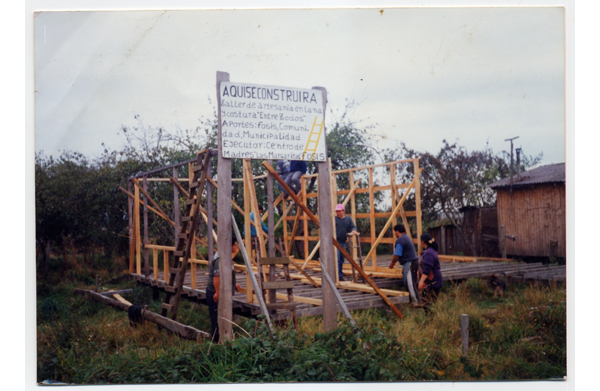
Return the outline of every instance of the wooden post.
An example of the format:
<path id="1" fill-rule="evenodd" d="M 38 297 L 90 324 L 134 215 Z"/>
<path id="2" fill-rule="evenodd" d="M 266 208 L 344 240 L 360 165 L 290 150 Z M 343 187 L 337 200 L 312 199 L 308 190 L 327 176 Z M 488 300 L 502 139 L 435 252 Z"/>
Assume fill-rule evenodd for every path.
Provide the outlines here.
<path id="1" fill-rule="evenodd" d="M 376 234 L 375 221 L 374 212 L 375 214 L 374 205 L 374 194 L 373 187 L 374 189 L 373 171 L 372 166 L 369 170 L 369 189 L 370 187 L 369 196 L 369 202 L 370 224 L 370 235 L 372 255 L 372 269 L 375 270 L 377 265 L 376 260 L 376 246 L 377 248 L 376 239 Z"/>
<path id="2" fill-rule="evenodd" d="M 304 252 L 303 256 L 306 258 L 309 253 L 308 240 L 308 219 L 305 213 L 301 217 L 303 221 L 303 245 Z M 301 198 L 305 205 L 307 204 L 306 181 L 305 177 L 301 177 Z M 329 179 L 329 176 L 325 177 Z"/>
<path id="3" fill-rule="evenodd" d="M 149 277 L 149 250 L 146 246 L 149 244 L 148 229 L 148 210 L 147 206 L 148 202 L 146 195 L 144 194 L 143 218 L 144 220 L 144 273 L 145 277 Z M 143 185 L 145 193 L 147 193 L 147 178 L 145 175 L 143 178 Z"/>
<path id="4" fill-rule="evenodd" d="M 169 260 L 169 254 L 168 250 L 163 250 L 163 269 L 164 267 L 163 281 L 168 281 L 169 277 L 169 265 L 170 267 Z"/>
<path id="5" fill-rule="evenodd" d="M 251 260 L 253 256 L 252 251 L 251 224 L 249 215 L 250 211 L 250 202 L 249 187 L 247 183 L 247 174 L 245 169 L 243 169 L 243 183 L 244 205 L 244 228 L 245 248 L 250 252 L 249 257 Z M 253 303 L 253 288 L 252 288 L 250 275 L 247 272 L 246 277 L 246 303 Z"/>
<path id="6" fill-rule="evenodd" d="M 134 199 L 128 196 L 128 209 L 129 231 L 129 273 L 134 273 L 135 251 L 135 237 L 134 214 Z M 130 194 L 132 190 L 132 183 L 130 179 L 128 182 L 128 188 Z"/>
<path id="7" fill-rule="evenodd" d="M 334 255 L 333 238 L 334 233 L 333 230 L 331 203 L 330 175 L 328 161 L 324 162 L 318 162 L 318 172 L 319 176 L 318 185 L 318 195 L 319 233 L 321 245 L 320 254 L 320 262 L 323 270 L 330 275 L 337 275 Z M 322 284 L 323 310 L 323 324 L 325 333 L 336 328 L 337 310 L 335 298 L 334 288 L 327 284 Z M 327 100 L 327 92 L 325 88 L 321 87 L 312 87 L 321 90 L 323 99 L 323 121 L 325 121 L 325 116 Z M 322 278 L 326 279 L 322 271 Z M 322 142 L 327 141 L 323 137 Z M 326 143 L 325 150 L 327 150 Z"/>
<path id="8" fill-rule="evenodd" d="M 207 232 L 211 232 L 213 229 L 213 186 L 211 182 L 207 182 L 206 186 L 207 194 L 206 192 L 207 204 L 207 219 L 206 224 L 207 222 Z M 214 255 L 214 239 L 213 235 L 207 235 L 207 241 L 208 253 L 207 255 L 209 263 L 213 261 Z"/>
<path id="9" fill-rule="evenodd" d="M 136 274 L 141 275 L 141 238 L 139 206 L 140 206 L 139 187 L 135 186 L 134 212 L 135 228 L 136 255 Z"/>
<path id="10" fill-rule="evenodd" d="M 501 255 L 502 258 L 507 259 L 506 242 L 505 225 L 504 227 L 503 225 L 499 227 L 499 240 Z"/>
<path id="11" fill-rule="evenodd" d="M 232 320 L 233 316 L 232 307 L 232 277 L 230 271 L 232 266 L 231 237 L 232 239 L 231 202 L 231 189 L 232 185 L 231 176 L 231 159 L 223 158 L 222 143 L 222 134 L 221 101 L 220 90 L 221 82 L 229 82 L 229 73 L 217 71 L 217 78 L 218 129 L 218 155 L 217 174 L 219 191 L 217 197 L 217 204 L 218 240 L 217 247 L 220 258 L 220 268 L 223 272 L 220 278 L 220 289 L 218 311 L 220 337 L 221 341 L 231 340 L 233 336 L 232 331 Z"/>
<path id="12" fill-rule="evenodd" d="M 173 205 L 174 211 L 174 224 L 175 222 L 174 231 L 174 239 L 176 240 L 178 234 L 180 229 L 180 210 L 179 195 L 179 191 L 178 187 L 174 185 L 173 187 L 174 207 Z M 178 178 L 178 171 L 177 167 L 173 167 L 173 177 L 176 181 Z M 193 175 L 193 172 L 190 172 L 190 175 Z M 190 184 L 191 184 L 192 180 L 189 180 Z"/>
<path id="13" fill-rule="evenodd" d="M 155 281 L 158 280 L 158 251 L 157 249 L 153 249 L 153 276 Z"/>
<path id="14" fill-rule="evenodd" d="M 267 191 L 267 211 L 268 215 L 267 219 L 268 237 L 268 257 L 275 257 L 274 221 L 273 182 L 273 176 L 267 173 L 266 183 Z M 270 281 L 275 281 L 275 265 L 269 265 L 269 275 Z M 276 291 L 272 289 L 269 292 L 269 303 L 276 303 Z M 272 165 L 272 160 L 267 160 L 267 164 Z M 256 221 L 260 225 L 260 220 L 257 217 Z M 286 256 L 283 253 L 282 256 Z"/>
<path id="15" fill-rule="evenodd" d="M 446 236 L 445 227 L 442 225 L 440 228 L 440 233 L 441 249 L 440 254 L 448 254 L 448 252 L 446 246 Z"/>
<path id="16" fill-rule="evenodd" d="M 469 318 L 467 314 L 462 314 L 461 317 L 461 324 L 462 346 L 462 354 L 465 358 L 466 357 L 468 353 L 469 341 Z"/>
<path id="17" fill-rule="evenodd" d="M 414 171 L 415 193 L 416 219 L 417 227 L 417 236 L 418 250 L 418 254 L 421 254 L 423 250 L 422 247 L 420 237 L 422 234 L 422 228 L 421 197 L 421 191 L 420 178 L 421 170 L 419 164 L 419 160 L 415 158 L 414 163 Z"/>

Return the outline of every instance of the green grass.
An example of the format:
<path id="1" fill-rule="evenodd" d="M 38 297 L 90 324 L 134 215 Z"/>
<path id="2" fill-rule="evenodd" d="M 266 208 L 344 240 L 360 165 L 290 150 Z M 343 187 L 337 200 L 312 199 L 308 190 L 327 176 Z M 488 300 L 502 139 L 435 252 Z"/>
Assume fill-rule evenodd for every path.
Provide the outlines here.
<path id="1" fill-rule="evenodd" d="M 403 320 L 387 309 L 371 309 L 352 312 L 360 332 L 355 332 L 340 314 L 336 330 L 323 334 L 322 317 L 299 318 L 299 329 L 278 329 L 276 339 L 271 339 L 263 321 L 241 318 L 234 330 L 234 339 L 221 345 L 183 340 L 158 330 L 155 324 L 145 324 L 136 328 L 130 327 L 126 313 L 73 294 L 73 288 L 93 289 L 92 270 L 77 267 L 62 273 L 58 269 L 45 280 L 38 276 L 37 309 L 38 381 L 51 380 L 80 384 L 277 382 L 419 381 L 424 380 L 453 381 L 476 380 L 515 380 L 561 378 L 566 375 L 566 289 L 509 285 L 503 298 L 495 297 L 484 281 L 474 278 L 460 285 L 445 284 L 438 300 L 427 317 L 422 310 L 402 306 Z M 207 308 L 182 300 L 179 313 L 185 324 L 210 332 Z M 152 300 L 151 288 L 137 286 L 132 281 L 106 288 L 133 288 L 133 293 L 124 296 L 134 304 L 147 305 L 155 312 L 160 312 L 160 300 Z M 460 314 L 469 314 L 470 330 L 469 353 L 466 359 L 461 356 Z"/>

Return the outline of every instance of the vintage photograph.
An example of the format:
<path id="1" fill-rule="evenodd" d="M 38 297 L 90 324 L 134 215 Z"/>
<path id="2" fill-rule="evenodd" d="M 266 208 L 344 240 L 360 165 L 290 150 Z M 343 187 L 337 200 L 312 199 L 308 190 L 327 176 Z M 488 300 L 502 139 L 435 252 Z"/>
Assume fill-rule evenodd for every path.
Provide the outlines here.
<path id="1" fill-rule="evenodd" d="M 397 7 L 358 7 L 244 9 L 40 10 L 33 13 L 34 42 L 36 383 L 46 385 L 323 383 L 494 382 L 547 381 L 555 387 L 567 379 L 567 208 L 566 9 L 560 6 Z"/>

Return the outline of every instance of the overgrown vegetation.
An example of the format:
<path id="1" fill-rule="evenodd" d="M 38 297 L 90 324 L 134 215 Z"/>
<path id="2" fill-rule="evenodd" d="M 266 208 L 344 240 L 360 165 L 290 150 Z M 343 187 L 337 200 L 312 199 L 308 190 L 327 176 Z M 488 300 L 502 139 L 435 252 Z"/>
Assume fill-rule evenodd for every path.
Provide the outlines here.
<path id="1" fill-rule="evenodd" d="M 52 380 L 78 384 L 279 382 L 315 382 L 455 380 L 512 380 L 561 378 L 566 375 L 566 326 L 565 289 L 509 285 L 504 298 L 496 297 L 484 281 L 473 278 L 459 285 L 444 284 L 440 298 L 427 317 L 422 310 L 403 306 L 404 320 L 387 309 L 371 309 L 352 312 L 360 332 L 355 332 L 341 315 L 338 319 L 340 326 L 334 331 L 322 333 L 322 317 L 299 318 L 299 330 L 278 329 L 277 338 L 271 339 L 263 321 L 240 318 L 234 329 L 234 340 L 221 345 L 182 340 L 157 329 L 155 324 L 145 324 L 136 328 L 130 327 L 126 313 L 73 294 L 73 287 L 93 289 L 95 270 L 77 266 L 72 273 L 61 273 L 61 260 L 52 258 L 48 280 L 37 279 L 37 303 L 38 381 Z M 106 284 L 112 276 L 103 273 L 101 289 L 133 288 L 133 293 L 124 296 L 131 302 L 158 312 L 161 300 L 153 300 L 151 288 L 137 286 L 132 282 Z M 185 324 L 209 331 L 210 324 L 206 307 L 183 301 L 179 313 Z M 470 317 L 470 346 L 468 358 L 461 357 L 460 316 L 465 313 Z"/>

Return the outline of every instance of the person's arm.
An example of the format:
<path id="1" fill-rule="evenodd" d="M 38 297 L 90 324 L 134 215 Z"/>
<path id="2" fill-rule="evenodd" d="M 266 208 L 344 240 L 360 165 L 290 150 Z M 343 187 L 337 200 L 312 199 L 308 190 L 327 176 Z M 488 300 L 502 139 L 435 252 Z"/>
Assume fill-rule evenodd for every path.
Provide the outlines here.
<path id="1" fill-rule="evenodd" d="M 219 295 L 220 277 L 218 276 L 214 276 L 213 279 L 213 283 L 215 288 L 215 292 L 213 298 L 214 301 L 218 303 Z"/>
<path id="2" fill-rule="evenodd" d="M 419 290 L 423 290 L 427 287 L 426 286 L 425 280 L 427 279 L 427 275 L 426 274 L 422 274 L 418 284 L 418 288 Z"/>
<path id="3" fill-rule="evenodd" d="M 400 258 L 402 255 L 402 253 L 403 249 L 401 244 L 399 243 L 397 244 L 396 244 L 393 257 L 391 262 L 388 267 L 391 268 L 393 268 L 396 263 L 399 262 Z"/>
<path id="4" fill-rule="evenodd" d="M 266 233 L 268 234 L 268 228 L 265 224 L 265 223 L 261 221 L 262 226 L 262 230 Z"/>

